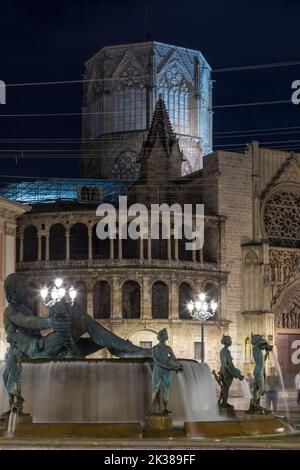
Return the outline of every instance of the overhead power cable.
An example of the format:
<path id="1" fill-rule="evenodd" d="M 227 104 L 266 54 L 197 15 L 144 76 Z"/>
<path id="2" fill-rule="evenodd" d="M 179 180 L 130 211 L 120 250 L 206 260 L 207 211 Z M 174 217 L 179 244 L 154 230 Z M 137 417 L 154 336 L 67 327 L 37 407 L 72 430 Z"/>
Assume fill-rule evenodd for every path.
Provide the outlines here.
<path id="1" fill-rule="evenodd" d="M 238 71 L 251 70 L 270 68 L 272 68 L 277 67 L 275 68 L 291 66 L 300 65 L 300 60 L 295 61 L 279 62 L 275 63 L 271 63 L 261 64 L 242 66 L 230 67 L 214 69 L 212 71 L 213 73 L 230 72 Z"/>
<path id="2" fill-rule="evenodd" d="M 123 142 L 123 139 L 118 138 L 113 136 L 109 137 L 104 135 L 95 138 L 79 137 L 78 138 L 72 137 L 59 138 L 55 137 L 41 138 L 0 138 L 0 143 L 13 143 L 17 142 L 44 143 L 91 143 L 99 141 L 102 142 Z M 268 131 L 279 131 L 273 134 L 279 134 L 296 133 L 300 132 L 300 126 L 287 126 L 285 127 L 266 128 L 256 129 L 247 129 L 239 130 L 223 131 L 213 132 L 214 138 L 220 138 L 239 137 L 243 137 L 242 133 L 248 133 L 245 137 L 253 135 L 259 136 L 264 135 L 268 135 Z M 290 129 L 294 131 L 285 131 Z"/>
<path id="3" fill-rule="evenodd" d="M 108 77 L 106 78 L 81 79 L 71 80 L 63 80 L 24 82 L 6 83 L 6 87 L 38 86 L 61 85 L 79 84 L 86 83 L 95 82 L 124 81 L 128 80 L 127 77 Z M 239 66 L 219 68 L 213 69 L 211 73 L 235 72 L 236 71 L 253 70 L 269 68 L 277 68 L 293 66 L 300 65 L 300 60 L 293 61 L 280 62 L 261 64 L 256 64 L 243 66 Z M 142 79 L 151 77 L 150 73 L 138 76 L 138 78 Z"/>
<path id="4" fill-rule="evenodd" d="M 14 117 L 54 117 L 79 116 L 81 117 L 85 115 L 98 115 L 109 114 L 109 115 L 117 113 L 124 113 L 122 112 L 112 112 L 83 112 L 61 113 L 31 113 L 9 114 L 0 114 L 0 117 L 5 118 Z M 242 107 L 257 106 L 261 106 L 292 103 L 290 98 L 285 100 L 264 101 L 258 102 L 235 103 L 231 104 L 217 105 L 213 106 L 213 109 L 230 108 Z"/>

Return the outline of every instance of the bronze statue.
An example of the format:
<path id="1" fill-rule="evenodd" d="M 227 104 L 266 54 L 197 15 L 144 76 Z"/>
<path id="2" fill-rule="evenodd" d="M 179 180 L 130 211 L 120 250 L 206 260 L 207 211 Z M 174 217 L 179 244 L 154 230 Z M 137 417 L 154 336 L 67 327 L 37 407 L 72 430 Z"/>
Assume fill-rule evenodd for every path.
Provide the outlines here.
<path id="1" fill-rule="evenodd" d="M 159 343 L 152 348 L 152 354 L 154 365 L 152 372 L 152 405 L 149 414 L 156 416 L 167 416 L 171 413 L 167 408 L 172 377 L 171 374 L 174 369 L 176 372 L 184 370 L 181 364 L 176 358 L 171 348 L 165 344 L 168 338 L 166 327 L 159 332 L 157 336 Z M 162 390 L 162 408 L 161 405 L 161 388 Z"/>
<path id="2" fill-rule="evenodd" d="M 233 408 L 232 405 L 228 404 L 228 400 L 229 390 L 232 384 L 233 379 L 236 378 L 240 380 L 244 380 L 244 377 L 239 369 L 235 368 L 233 363 L 231 354 L 229 348 L 232 344 L 232 337 L 223 335 L 221 342 L 224 345 L 220 352 L 220 358 L 221 366 L 217 375 L 214 370 L 213 373 L 216 380 L 220 386 L 221 390 L 220 396 L 218 402 L 220 408 Z"/>
<path id="3" fill-rule="evenodd" d="M 261 397 L 264 393 L 265 389 L 265 362 L 268 357 L 269 353 L 273 348 L 273 346 L 268 344 L 266 340 L 262 336 L 258 334 L 254 335 L 252 333 L 251 337 L 251 341 L 253 350 L 253 357 L 255 362 L 255 366 L 253 374 L 254 378 L 252 394 L 252 398 L 250 404 L 248 412 L 252 414 L 262 414 L 268 412 L 264 408 L 260 406 L 260 401 Z M 263 350 L 265 353 L 264 355 Z"/>
<path id="4" fill-rule="evenodd" d="M 37 359 L 42 358 L 51 359 L 61 357 L 84 357 L 105 347 L 114 355 L 120 357 L 151 357 L 151 350 L 133 345 L 130 341 L 120 338 L 97 323 L 92 317 L 77 310 L 75 302 L 73 307 L 63 301 L 56 304 L 49 309 L 49 317 L 37 317 L 30 309 L 28 302 L 28 286 L 26 277 L 20 274 L 10 274 L 5 280 L 4 286 L 8 304 L 4 312 L 4 325 L 9 346 L 6 356 L 3 378 L 9 396 L 10 410 L 13 405 L 21 412 L 23 407 L 23 399 L 21 395 L 22 363 L 23 358 Z M 54 330 L 45 336 L 41 336 L 41 330 L 50 329 Z M 89 337 L 82 337 L 83 333 L 88 333 Z"/>

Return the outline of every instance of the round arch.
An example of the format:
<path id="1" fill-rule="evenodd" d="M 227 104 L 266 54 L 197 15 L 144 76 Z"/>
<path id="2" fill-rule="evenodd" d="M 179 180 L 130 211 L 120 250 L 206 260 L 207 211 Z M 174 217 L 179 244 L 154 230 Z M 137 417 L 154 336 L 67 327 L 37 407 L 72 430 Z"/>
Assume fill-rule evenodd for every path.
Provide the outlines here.
<path id="1" fill-rule="evenodd" d="M 219 232 L 217 227 L 212 225 L 206 225 L 204 228 L 204 234 L 203 257 L 203 261 L 205 262 L 212 263 L 216 263 L 218 262 L 219 254 Z"/>
<path id="2" fill-rule="evenodd" d="M 49 260 L 62 260 L 66 258 L 66 232 L 65 227 L 62 223 L 53 224 L 50 228 L 49 233 Z"/>
<path id="3" fill-rule="evenodd" d="M 33 261 L 37 261 L 38 259 L 38 231 L 35 225 L 29 225 L 24 229 L 23 236 L 23 260 L 32 262 Z"/>
<path id="4" fill-rule="evenodd" d="M 136 319 L 140 318 L 141 312 L 141 291 L 140 284 L 134 280 L 126 280 L 122 285 L 122 314 L 123 318 L 130 319 Z"/>
<path id="5" fill-rule="evenodd" d="M 80 260 L 81 259 L 88 259 L 88 229 L 87 225 L 81 222 L 73 224 L 70 228 L 70 259 Z"/>
<path id="6" fill-rule="evenodd" d="M 203 284 L 202 289 L 205 294 L 206 294 L 207 300 L 208 302 L 213 301 L 217 302 L 218 306 L 219 305 L 220 295 L 220 291 L 218 282 L 217 281 L 208 279 Z M 214 317 L 216 318 L 218 314 L 218 310 L 217 310 Z"/>
<path id="7" fill-rule="evenodd" d="M 169 315 L 169 288 L 167 284 L 160 280 L 152 283 L 152 317 L 156 319 L 168 319 Z"/>
<path id="8" fill-rule="evenodd" d="M 187 307 L 188 303 L 193 300 L 194 296 L 194 291 L 192 285 L 188 282 L 184 281 L 180 283 L 179 288 L 179 318 L 182 319 L 186 320 L 187 319 L 191 319 L 191 317 Z"/>
<path id="9" fill-rule="evenodd" d="M 109 283 L 105 280 L 100 280 L 95 283 L 93 287 L 93 314 L 95 319 L 109 319 L 111 315 L 111 287 Z"/>
<path id="10" fill-rule="evenodd" d="M 87 313 L 87 289 L 86 284 L 82 281 L 75 281 L 74 286 L 77 291 L 77 295 L 75 305 L 79 313 L 83 315 Z"/>
<path id="11" fill-rule="evenodd" d="M 110 239 L 108 238 L 103 239 L 105 240 L 100 240 L 97 235 L 97 223 L 93 225 L 92 230 L 92 258 L 95 259 L 106 259 L 110 258 Z"/>

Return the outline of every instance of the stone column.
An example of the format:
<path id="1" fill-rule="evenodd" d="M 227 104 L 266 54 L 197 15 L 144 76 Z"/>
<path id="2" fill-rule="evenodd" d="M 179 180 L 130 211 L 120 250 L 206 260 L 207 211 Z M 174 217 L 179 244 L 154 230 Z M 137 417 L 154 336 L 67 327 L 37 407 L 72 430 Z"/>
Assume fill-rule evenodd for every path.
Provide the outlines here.
<path id="1" fill-rule="evenodd" d="M 90 227 L 88 230 L 88 259 L 91 260 L 92 258 L 92 230 Z"/>
<path id="2" fill-rule="evenodd" d="M 20 258 L 20 262 L 23 262 L 24 250 L 24 237 L 22 234 L 20 237 L 20 252 L 19 256 Z"/>
<path id="3" fill-rule="evenodd" d="M 150 319 L 152 318 L 151 305 L 152 307 L 151 297 L 152 299 L 151 292 L 151 288 L 150 283 L 151 285 L 151 280 L 149 276 L 143 276 L 142 281 L 142 293 L 141 298 L 142 302 L 141 309 L 141 318 L 144 319 Z"/>
<path id="4" fill-rule="evenodd" d="M 142 238 L 140 238 L 140 259 L 143 259 L 144 257 L 144 239 Z"/>
<path id="5" fill-rule="evenodd" d="M 109 241 L 110 239 L 110 258 L 113 259 L 114 259 L 114 239 L 110 238 Z"/>
<path id="6" fill-rule="evenodd" d="M 112 314 L 112 319 L 121 319 L 122 317 L 122 292 L 120 284 L 120 277 L 118 276 L 113 276 L 112 281 L 112 304 L 111 308 Z"/>
<path id="7" fill-rule="evenodd" d="M 93 290 L 89 284 L 87 287 L 87 312 L 92 318 L 93 316 Z"/>
<path id="8" fill-rule="evenodd" d="M 148 237 L 147 252 L 148 260 L 151 260 L 151 226 L 148 230 Z"/>
<path id="9" fill-rule="evenodd" d="M 195 290 L 194 295 L 199 295 L 202 291 L 202 285 L 203 281 L 200 279 L 196 279 L 195 282 Z"/>
<path id="10" fill-rule="evenodd" d="M 38 235 L 38 261 L 41 261 L 41 235 Z"/>
<path id="11" fill-rule="evenodd" d="M 175 250 L 175 260 L 178 261 L 179 257 L 178 243 L 178 239 L 176 238 L 174 238 Z"/>
<path id="12" fill-rule="evenodd" d="M 179 319 L 179 297 L 178 288 L 179 290 L 177 279 L 174 277 L 171 278 L 169 297 L 170 301 L 170 311 L 169 318 L 174 319 Z"/>
<path id="13" fill-rule="evenodd" d="M 49 232 L 47 232 L 45 233 L 46 243 L 46 253 L 45 257 L 46 261 L 49 261 Z"/>
<path id="14" fill-rule="evenodd" d="M 70 258 L 70 232 L 66 230 L 65 236 L 66 238 L 66 260 L 68 261 Z"/>
<path id="15" fill-rule="evenodd" d="M 172 253 L 171 242 L 171 238 L 168 238 L 168 260 L 172 260 Z"/>
<path id="16" fill-rule="evenodd" d="M 121 259 L 122 259 L 122 240 L 119 236 L 118 238 L 118 258 Z"/>

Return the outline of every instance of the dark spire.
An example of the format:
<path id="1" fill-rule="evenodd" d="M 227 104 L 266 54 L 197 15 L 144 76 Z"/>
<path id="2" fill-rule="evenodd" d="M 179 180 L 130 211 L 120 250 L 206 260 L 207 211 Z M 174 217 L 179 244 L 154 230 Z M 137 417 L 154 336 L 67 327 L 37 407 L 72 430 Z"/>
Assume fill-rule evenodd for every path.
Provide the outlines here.
<path id="1" fill-rule="evenodd" d="M 173 131 L 172 127 L 166 107 L 164 101 L 160 94 L 156 105 L 148 134 L 144 143 L 144 149 L 149 153 L 152 149 L 158 137 L 168 156 L 170 155 L 173 145 L 178 141 Z"/>

